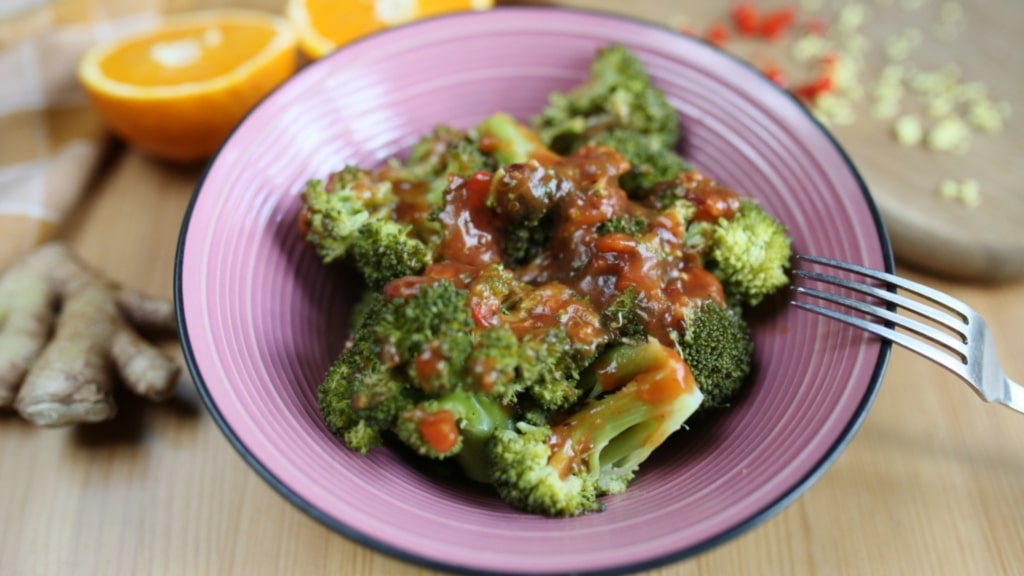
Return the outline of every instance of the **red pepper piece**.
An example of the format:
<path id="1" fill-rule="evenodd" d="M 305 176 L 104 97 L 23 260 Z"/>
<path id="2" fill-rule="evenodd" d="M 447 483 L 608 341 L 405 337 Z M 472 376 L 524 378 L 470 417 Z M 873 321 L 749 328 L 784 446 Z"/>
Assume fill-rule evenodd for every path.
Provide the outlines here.
<path id="1" fill-rule="evenodd" d="M 728 41 L 729 35 L 728 30 L 721 23 L 713 23 L 709 28 L 706 34 L 707 41 L 716 46 L 723 46 Z"/>
<path id="2" fill-rule="evenodd" d="M 731 11 L 731 15 L 734 26 L 741 35 L 748 36 L 753 36 L 759 33 L 760 26 L 759 23 L 760 17 L 756 7 L 752 4 L 747 2 L 743 2 L 736 5 Z"/>
<path id="3" fill-rule="evenodd" d="M 771 40 L 779 39 L 792 25 L 796 18 L 796 12 L 791 8 L 782 8 L 767 14 L 761 19 L 759 33 L 765 38 Z"/>
<path id="4" fill-rule="evenodd" d="M 793 94 L 802 100 L 809 102 L 813 101 L 822 94 L 829 92 L 833 89 L 833 81 L 830 75 L 826 74 L 819 77 L 807 84 L 798 87 L 793 90 Z"/>
<path id="5" fill-rule="evenodd" d="M 470 176 L 467 186 L 467 195 L 472 202 L 484 203 L 490 192 L 491 181 L 494 174 L 487 171 L 479 170 Z"/>

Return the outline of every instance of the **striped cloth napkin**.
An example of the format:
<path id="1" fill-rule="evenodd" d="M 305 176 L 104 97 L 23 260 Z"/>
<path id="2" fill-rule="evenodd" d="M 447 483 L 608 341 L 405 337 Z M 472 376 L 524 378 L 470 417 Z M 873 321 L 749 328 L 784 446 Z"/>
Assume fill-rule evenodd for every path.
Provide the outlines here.
<path id="1" fill-rule="evenodd" d="M 165 7 L 163 0 L 0 0 L 0 79 L 0 126 L 0 271 L 34 246 L 56 236 L 62 223 L 85 192 L 101 161 L 108 137 L 76 78 L 76 66 L 83 52 L 97 42 L 138 29 L 154 25 Z"/>

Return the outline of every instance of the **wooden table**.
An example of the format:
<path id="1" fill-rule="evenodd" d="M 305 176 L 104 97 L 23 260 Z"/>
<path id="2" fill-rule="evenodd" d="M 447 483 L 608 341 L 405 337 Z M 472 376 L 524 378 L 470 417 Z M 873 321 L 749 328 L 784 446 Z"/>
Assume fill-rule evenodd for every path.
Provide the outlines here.
<path id="1" fill-rule="evenodd" d="M 112 422 L 69 429 L 39 430 L 6 413 L 0 419 L 0 575 L 91 574 L 422 574 L 426 571 L 369 550 L 329 531 L 281 498 L 242 461 L 204 410 L 190 381 L 183 376 L 176 398 L 165 404 L 151 404 L 121 394 L 121 414 Z M 1002 407 L 981 403 L 959 380 L 926 361 L 897 348 L 874 407 L 849 447 L 813 487 L 781 513 L 732 541 L 702 555 L 652 572 L 665 575 L 1009 575 L 1024 574 L 1024 417 Z M 128 150 L 120 150 L 104 170 L 63 234 L 85 259 L 126 285 L 170 298 L 176 242 L 181 218 L 201 168 L 177 168 L 159 164 Z M 956 295 L 977 308 L 991 323 L 1008 373 L 1024 378 L 1024 357 L 1014 347 L 1024 340 L 1024 284 L 982 285 L 951 283 L 901 267 L 899 272 Z M 630 9 L 651 17 L 665 13 L 673 3 L 636 0 Z M 874 169 L 874 184 L 899 185 L 906 175 Z M 614 7 L 614 3 L 578 2 L 587 6 Z"/>

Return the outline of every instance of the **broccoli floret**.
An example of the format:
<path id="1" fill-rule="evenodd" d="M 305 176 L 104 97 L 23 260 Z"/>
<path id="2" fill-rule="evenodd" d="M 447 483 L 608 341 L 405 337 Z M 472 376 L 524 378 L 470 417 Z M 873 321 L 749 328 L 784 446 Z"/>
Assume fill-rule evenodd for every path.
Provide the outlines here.
<path id="1" fill-rule="evenodd" d="M 357 267 L 370 287 L 376 289 L 381 288 L 391 280 L 420 273 L 432 261 L 432 252 L 425 243 L 411 236 L 411 225 L 391 220 L 376 219 L 369 221 L 360 227 L 358 237 L 354 240 L 352 252 Z"/>
<path id="2" fill-rule="evenodd" d="M 473 321 L 465 304 L 467 291 L 455 288 L 450 281 L 440 280 L 424 286 L 408 298 L 376 299 L 377 306 L 363 311 L 362 320 L 350 337 L 343 352 L 330 368 L 318 391 L 318 405 L 329 429 L 344 440 L 350 448 L 364 453 L 381 442 L 381 433 L 392 428 L 398 415 L 429 396 L 441 396 L 458 388 L 463 367 L 472 347 Z"/>
<path id="3" fill-rule="evenodd" d="M 601 133 L 595 139 L 596 143 L 612 147 L 629 161 L 630 169 L 619 177 L 619 186 L 633 197 L 638 197 L 658 183 L 675 180 L 680 173 L 692 169 L 686 162 L 672 147 L 672 143 L 666 143 L 662 136 L 653 136 L 638 131 L 617 129 Z"/>
<path id="4" fill-rule="evenodd" d="M 577 384 L 581 370 L 588 365 L 601 348 L 607 343 L 608 337 L 590 329 L 600 327 L 600 314 L 591 307 L 588 301 L 571 289 L 557 282 L 551 282 L 534 287 L 524 285 L 512 293 L 516 296 L 502 303 L 503 311 L 501 318 L 519 334 L 518 374 L 526 390 L 518 399 L 529 398 L 538 408 L 552 412 L 570 407 L 580 398 L 580 391 Z M 558 310 L 557 314 L 551 315 L 553 310 Z"/>
<path id="5" fill-rule="evenodd" d="M 468 384 L 471 389 L 493 396 L 506 403 L 514 402 L 516 395 L 525 389 L 528 383 L 518 376 L 520 343 L 513 331 L 507 325 L 501 324 L 480 331 L 473 349 L 466 363 Z"/>
<path id="6" fill-rule="evenodd" d="M 580 369 L 584 363 L 568 337 L 563 326 L 556 326 L 539 332 L 533 332 L 525 335 L 521 341 L 518 359 L 519 363 L 519 375 L 528 394 L 542 409 L 554 411 L 572 406 L 580 398 L 581 392 L 577 385 Z"/>
<path id="7" fill-rule="evenodd" d="M 375 340 L 386 364 L 397 369 L 404 368 L 404 376 L 426 393 L 437 396 L 453 391 L 461 385 L 461 374 L 473 346 L 474 321 L 466 302 L 468 291 L 456 288 L 450 280 L 440 280 L 422 286 L 409 298 L 391 300 L 389 305 L 382 310 L 374 327 Z"/>
<path id="8" fill-rule="evenodd" d="M 658 148 L 673 148 L 679 139 L 679 128 L 676 113 L 660 90 L 654 86 L 642 64 L 632 52 L 620 45 L 611 45 L 600 50 L 591 64 L 589 78 L 585 83 L 568 92 L 551 94 L 548 106 L 532 122 L 542 141 L 558 154 L 569 154 L 600 133 L 611 129 L 625 129 L 645 134 L 654 139 Z"/>
<path id="9" fill-rule="evenodd" d="M 385 305 L 385 298 L 381 292 L 374 290 L 364 290 L 360 295 L 350 311 L 348 322 L 348 334 L 354 334 L 364 320 Z"/>
<path id="10" fill-rule="evenodd" d="M 392 279 L 420 272 L 431 260 L 432 248 L 414 234 L 413 225 L 393 219 L 398 200 L 392 182 L 354 166 L 348 166 L 342 170 L 331 175 L 325 183 L 319 180 L 309 181 L 302 195 L 302 217 L 307 229 L 305 238 L 316 250 L 325 263 L 352 256 L 358 269 L 371 287 L 379 288 Z"/>
<path id="11" fill-rule="evenodd" d="M 708 269 L 722 281 L 727 295 L 741 300 L 752 307 L 757 304 L 765 297 L 789 283 L 786 273 L 791 255 L 791 240 L 785 227 L 771 216 L 755 201 L 743 200 L 737 213 L 730 219 L 720 219 L 713 230 Z"/>
<path id="12" fill-rule="evenodd" d="M 467 378 L 470 389 L 487 392 L 506 402 L 532 402 L 540 409 L 553 411 L 571 406 L 580 397 L 576 385 L 580 372 L 604 342 L 601 336 L 574 341 L 570 338 L 567 325 L 554 319 L 544 320 L 556 301 L 562 314 L 574 322 L 599 326 L 600 320 L 595 311 L 588 315 L 586 303 L 574 292 L 557 282 L 534 287 L 516 278 L 512 272 L 499 263 L 485 268 L 469 287 L 472 314 L 478 323 L 486 327 L 477 332 L 476 345 L 467 362 L 468 371 Z"/>
<path id="13" fill-rule="evenodd" d="M 370 297 L 361 308 L 363 317 L 338 361 L 333 365 L 319 391 L 320 408 L 330 429 L 354 449 L 364 452 L 381 442 L 381 434 L 400 425 L 399 414 L 433 413 L 441 406 L 453 412 L 461 430 L 475 429 L 471 419 L 448 404 L 467 395 L 483 408 L 515 404 L 521 394 L 550 412 L 573 405 L 581 394 L 575 383 L 588 355 L 570 340 L 563 325 L 533 328 L 520 338 L 504 320 L 502 307 L 506 298 L 515 299 L 514 313 L 530 319 L 533 305 L 540 305 L 544 298 L 531 297 L 532 290 L 498 265 L 485 269 L 467 289 L 458 288 L 449 280 L 441 279 L 423 283 L 409 296 L 389 299 Z M 435 457 L 455 454 L 464 449 L 454 444 L 443 450 L 434 448 Z M 403 431 L 396 430 L 411 446 L 411 429 L 407 422 Z M 482 450 L 478 441 L 473 450 Z"/>
<path id="14" fill-rule="evenodd" d="M 388 180 L 377 180 L 371 173 L 351 165 L 330 176 L 325 184 L 322 180 L 310 180 L 302 193 L 302 212 L 301 217 L 306 229 L 305 240 L 312 245 L 325 263 L 345 257 L 349 254 L 364 224 L 373 219 L 390 218 L 397 199 Z"/>
<path id="15" fill-rule="evenodd" d="M 651 340 L 643 345 L 615 348 L 615 381 L 601 383 L 611 392 L 585 403 L 563 421 L 553 425 L 535 425 L 519 422 L 514 430 L 499 430 L 494 434 L 490 450 L 491 481 L 504 501 L 519 509 L 550 516 L 572 516 L 601 510 L 600 496 L 623 492 L 634 477 L 641 463 L 698 408 L 702 397 L 683 361 L 674 350 Z"/>
<path id="16" fill-rule="evenodd" d="M 317 391 L 318 406 L 328 429 L 337 436 L 343 439 L 347 447 L 364 454 L 382 443 L 380 431 L 363 420 L 351 404 L 352 379 L 358 372 L 350 363 L 350 359 L 344 355 L 333 363 Z"/>
<path id="17" fill-rule="evenodd" d="M 490 468 L 490 481 L 495 487 L 501 499 L 517 509 L 553 517 L 568 517 L 603 510 L 598 498 L 596 475 L 585 469 L 579 474 L 569 466 L 565 473 L 555 465 L 557 461 L 555 448 L 550 444 L 555 434 L 550 426 L 517 422 L 515 430 L 498 431 L 494 436 L 489 448 Z"/>
<path id="18" fill-rule="evenodd" d="M 701 221 L 692 221 L 687 225 L 684 237 L 684 243 L 687 248 L 703 258 L 707 256 L 713 245 L 713 241 L 715 230 L 715 225 L 709 222 Z"/>
<path id="19" fill-rule="evenodd" d="M 635 237 L 641 236 L 648 228 L 648 224 L 647 220 L 638 216 L 622 215 L 616 215 L 599 224 L 596 229 L 599 235 L 604 235 L 620 233 Z"/>
<path id="20" fill-rule="evenodd" d="M 414 147 L 409 157 L 404 164 L 393 163 L 391 171 L 392 177 L 414 182 L 427 182 L 424 197 L 419 199 L 420 203 L 432 210 L 440 207 L 443 203 L 444 191 L 448 185 L 450 174 L 466 178 L 479 170 L 494 171 L 499 166 L 496 159 L 482 150 L 476 135 L 444 126 L 439 126 L 429 135 L 420 140 Z"/>
<path id="21" fill-rule="evenodd" d="M 602 312 L 601 324 L 611 331 L 617 340 L 634 341 L 641 341 L 646 340 L 647 334 L 643 312 L 640 306 L 641 302 L 640 292 L 634 286 L 629 286 L 626 290 L 615 298 Z"/>
<path id="22" fill-rule="evenodd" d="M 722 307 L 711 301 L 706 301 L 690 309 L 686 315 L 685 333 L 678 342 L 681 355 L 691 370 L 698 386 L 705 397 L 701 409 L 717 409 L 729 406 L 741 390 L 750 372 L 754 345 L 747 325 L 735 308 Z"/>
<path id="23" fill-rule="evenodd" d="M 389 410 L 396 414 L 406 406 L 399 406 L 410 399 L 404 394 L 389 398 L 378 396 L 370 403 L 371 395 L 366 392 L 371 388 L 382 389 L 389 375 L 387 368 L 381 363 L 376 346 L 376 337 L 374 329 L 385 306 L 374 307 L 370 304 L 377 298 L 364 298 L 367 305 L 361 308 L 355 329 L 347 341 L 345 349 L 328 370 L 323 381 L 317 391 L 318 406 L 329 430 L 344 441 L 349 448 L 364 454 L 382 442 L 380 414 Z M 375 402 L 390 403 L 390 407 L 376 406 Z M 374 414 L 363 414 L 364 409 Z"/>
<path id="24" fill-rule="evenodd" d="M 553 226 L 546 217 L 536 221 L 524 220 L 519 220 L 507 226 L 502 230 L 501 247 L 504 258 L 510 265 L 517 266 L 527 264 L 538 256 L 549 243 L 552 235 Z"/>
<path id="25" fill-rule="evenodd" d="M 399 414 L 395 427 L 397 437 L 420 455 L 436 459 L 454 458 L 469 478 L 481 482 L 489 481 L 486 451 L 492 436 L 498 430 L 510 429 L 512 425 L 512 410 L 490 395 L 457 390 L 439 398 L 429 399 Z"/>
<path id="26" fill-rule="evenodd" d="M 475 135 L 444 125 L 439 125 L 415 144 L 404 162 L 392 161 L 390 176 L 416 182 L 446 181 L 448 173 L 466 177 L 479 169 L 491 170 L 495 169 L 494 160 L 481 150 Z M 440 196 L 435 199 L 440 202 Z"/>

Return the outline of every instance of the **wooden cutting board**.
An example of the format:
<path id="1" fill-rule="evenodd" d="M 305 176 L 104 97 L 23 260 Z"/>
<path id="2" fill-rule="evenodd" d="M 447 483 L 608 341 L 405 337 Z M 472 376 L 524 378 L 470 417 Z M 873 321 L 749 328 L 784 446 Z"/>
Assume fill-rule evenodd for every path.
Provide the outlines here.
<path id="1" fill-rule="evenodd" d="M 964 0 L 958 3 L 964 13 L 954 40 L 947 42 L 937 41 L 931 33 L 942 5 L 951 2 L 932 2 L 917 12 L 887 8 L 890 19 L 865 28 L 863 33 L 881 46 L 898 31 L 913 27 L 922 31 L 925 40 L 907 61 L 923 69 L 939 69 L 953 64 L 962 71 L 962 82 L 981 82 L 994 100 L 1006 101 L 1012 109 L 1001 133 L 973 133 L 968 150 L 962 154 L 935 152 L 919 146 L 910 148 L 898 145 L 892 135 L 891 121 L 880 121 L 864 110 L 854 125 L 834 127 L 833 131 L 863 175 L 875 199 L 890 234 L 897 260 L 943 276 L 976 281 L 1004 281 L 1024 278 L 1024 117 L 1024 65 L 1018 32 L 1024 27 L 1024 5 L 1017 0 Z M 973 209 L 939 194 L 940 183 L 944 180 L 977 180 L 981 191 L 981 203 Z M 864 76 L 878 77 L 878 63 Z M 928 122 L 926 110 L 916 114 Z"/>
<path id="2" fill-rule="evenodd" d="M 856 121 L 847 125 L 830 124 L 829 128 L 866 181 L 890 234 L 897 261 L 943 277 L 982 282 L 1024 279 L 1024 57 L 1019 34 L 1024 28 L 1024 4 L 1019 0 L 864 0 L 860 2 L 802 0 L 798 2 L 759 0 L 752 2 L 761 12 L 783 6 L 798 6 L 800 22 L 816 16 L 833 27 L 839 26 L 839 12 L 853 4 L 867 9 L 863 24 L 856 29 L 868 46 L 859 76 L 865 97 L 852 103 Z M 923 146 L 903 147 L 893 137 L 894 118 L 880 119 L 872 115 L 873 93 L 883 68 L 891 62 L 887 52 L 891 40 L 915 29 L 922 40 L 903 62 L 906 69 L 937 71 L 952 65 L 959 69 L 961 82 L 980 82 L 993 100 L 1008 102 L 1013 111 L 999 133 L 973 133 L 966 153 L 935 152 Z M 677 28 L 681 23 L 701 35 L 715 22 L 723 24 L 730 34 L 724 48 L 760 67 L 769 61 L 781 65 L 794 85 L 809 80 L 809 65 L 799 65 L 791 56 L 795 32 L 776 42 L 752 41 L 737 36 L 728 16 L 733 3 L 686 3 L 652 2 L 630 6 L 631 13 Z M 981 190 L 981 203 L 973 208 L 938 194 L 943 180 L 961 181 L 976 180 Z M 900 100 L 900 113 L 916 115 L 925 127 L 935 122 L 912 89 Z M 585 1 L 578 4 L 615 12 L 624 10 L 616 0 L 599 3 Z M 951 12 L 961 13 L 945 27 L 954 33 L 944 40 L 936 31 Z M 808 12 L 808 5 L 822 5 Z"/>

